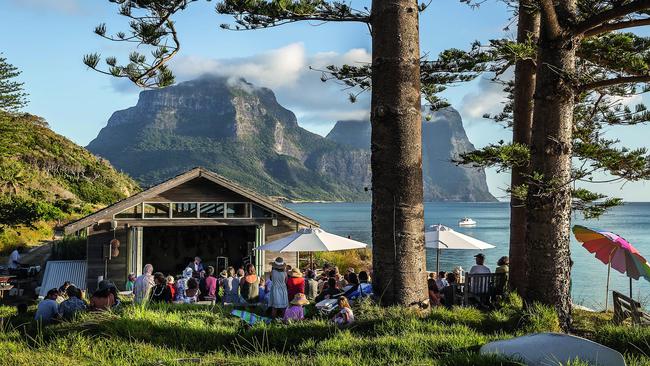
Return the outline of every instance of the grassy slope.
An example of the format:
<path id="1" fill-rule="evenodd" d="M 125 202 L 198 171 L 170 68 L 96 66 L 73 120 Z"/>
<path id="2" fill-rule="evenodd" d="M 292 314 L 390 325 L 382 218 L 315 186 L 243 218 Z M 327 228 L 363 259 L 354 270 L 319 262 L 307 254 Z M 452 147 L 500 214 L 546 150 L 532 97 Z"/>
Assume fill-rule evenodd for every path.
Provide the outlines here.
<path id="1" fill-rule="evenodd" d="M 211 309 L 194 306 L 157 306 L 146 309 L 127 305 L 121 311 L 111 314 L 87 314 L 73 322 L 52 326 L 40 332 L 31 327 L 17 329 L 12 326 L 29 320 L 33 313 L 20 317 L 13 316 L 13 309 L 0 307 L 0 316 L 9 320 L 0 332 L 0 346 L 5 352 L 0 364 L 13 365 L 51 364 L 68 365 L 173 365 L 178 364 L 263 365 L 302 364 L 334 366 L 339 365 L 518 365 L 512 361 L 477 355 L 480 346 L 490 341 L 538 331 L 557 331 L 558 323 L 552 310 L 540 307 L 525 313 L 517 299 L 499 310 L 483 313 L 475 309 L 416 311 L 393 308 L 386 309 L 366 304 L 356 308 L 357 324 L 349 330 L 338 330 L 325 319 L 314 319 L 289 325 L 277 324 L 247 328 L 219 307 Z M 608 336 L 615 328 L 620 333 L 629 333 L 630 327 L 608 327 L 604 331 L 600 328 L 592 329 L 592 338 L 625 352 L 628 365 L 644 365 L 650 363 L 648 341 L 650 332 L 644 327 L 626 339 L 628 345 L 637 344 L 640 348 L 624 347 Z"/>
<path id="2" fill-rule="evenodd" d="M 96 157 L 86 150 L 46 127 L 42 119 L 29 114 L 14 116 L 0 112 L 0 197 L 4 199 L 11 197 L 18 197 L 43 204 L 45 209 L 51 209 L 60 212 L 60 220 L 74 218 L 92 211 L 98 207 L 109 204 L 132 194 L 139 189 L 136 183 L 127 176 L 116 171 L 107 162 Z M 30 244 L 52 235 L 51 223 L 36 223 L 36 229 L 30 228 L 6 229 L 0 236 L 0 252 L 8 250 L 7 246 L 22 243 Z"/>

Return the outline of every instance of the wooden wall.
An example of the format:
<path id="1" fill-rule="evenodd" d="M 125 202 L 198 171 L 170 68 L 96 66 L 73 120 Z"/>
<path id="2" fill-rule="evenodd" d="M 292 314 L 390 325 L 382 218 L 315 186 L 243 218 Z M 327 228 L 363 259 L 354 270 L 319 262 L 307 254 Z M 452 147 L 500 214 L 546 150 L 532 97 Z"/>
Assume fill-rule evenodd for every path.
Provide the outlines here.
<path id="1" fill-rule="evenodd" d="M 144 200 L 150 202 L 248 202 L 251 201 L 205 178 L 199 177 L 163 192 L 156 196 L 150 197 Z"/>
<path id="2" fill-rule="evenodd" d="M 125 286 L 127 271 L 127 231 L 123 228 L 119 228 L 114 232 L 111 230 L 109 225 L 96 225 L 89 234 L 87 240 L 87 260 L 88 264 L 87 271 L 87 287 L 90 294 L 97 288 L 97 278 L 104 275 L 105 266 L 105 262 L 104 258 L 105 252 L 104 246 L 108 245 L 114 236 L 121 242 L 119 256 L 110 260 L 108 266 L 108 279 L 114 282 L 119 290 L 123 290 Z"/>

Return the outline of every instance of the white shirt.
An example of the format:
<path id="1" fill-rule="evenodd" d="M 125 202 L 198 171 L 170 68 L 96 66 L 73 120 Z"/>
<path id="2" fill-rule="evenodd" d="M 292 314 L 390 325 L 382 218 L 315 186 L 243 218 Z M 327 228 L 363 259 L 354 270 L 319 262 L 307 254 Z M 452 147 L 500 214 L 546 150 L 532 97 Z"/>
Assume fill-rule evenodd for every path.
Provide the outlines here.
<path id="1" fill-rule="evenodd" d="M 490 270 L 487 266 L 483 265 L 475 265 L 473 266 L 472 266 L 469 273 L 472 274 L 488 274 L 492 272 Z"/>
<path id="2" fill-rule="evenodd" d="M 9 257 L 8 262 L 8 268 L 11 269 L 16 269 L 18 268 L 18 264 L 20 260 L 20 254 L 19 254 L 17 249 L 13 250 L 15 251 L 12 251 Z"/>

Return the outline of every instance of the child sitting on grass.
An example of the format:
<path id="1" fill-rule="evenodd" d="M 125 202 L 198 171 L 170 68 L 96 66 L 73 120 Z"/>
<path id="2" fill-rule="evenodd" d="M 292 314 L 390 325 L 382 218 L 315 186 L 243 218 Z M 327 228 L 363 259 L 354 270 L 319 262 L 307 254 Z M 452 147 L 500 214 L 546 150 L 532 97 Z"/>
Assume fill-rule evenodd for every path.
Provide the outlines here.
<path id="1" fill-rule="evenodd" d="M 299 321 L 304 319 L 304 313 L 303 306 L 309 304 L 309 302 L 304 293 L 296 293 L 294 299 L 290 303 L 290 305 L 285 311 L 283 319 L 284 322 L 287 323 L 294 321 Z"/>
<path id="2" fill-rule="evenodd" d="M 333 320 L 339 327 L 347 327 L 354 323 L 354 315 L 347 298 L 344 296 L 338 297 L 338 305 L 340 309 L 338 313 L 335 316 Z"/>

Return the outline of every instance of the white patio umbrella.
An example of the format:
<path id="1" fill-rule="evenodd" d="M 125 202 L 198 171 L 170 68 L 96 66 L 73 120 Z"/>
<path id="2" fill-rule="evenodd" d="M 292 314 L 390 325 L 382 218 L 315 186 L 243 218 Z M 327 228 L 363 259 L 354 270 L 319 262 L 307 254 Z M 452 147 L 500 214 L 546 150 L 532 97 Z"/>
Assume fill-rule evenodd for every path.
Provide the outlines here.
<path id="1" fill-rule="evenodd" d="M 255 250 L 282 252 L 325 252 L 355 249 L 362 249 L 367 247 L 367 244 L 333 234 L 327 232 L 319 228 L 303 228 L 292 234 L 283 238 L 276 240 L 255 248 Z"/>
<path id="2" fill-rule="evenodd" d="M 461 233 L 455 231 L 447 226 L 441 225 L 432 225 L 430 230 L 425 232 L 425 247 L 436 249 L 436 273 L 439 269 L 439 261 L 440 251 L 443 249 L 476 250 L 482 250 L 495 248 L 495 246 Z"/>

